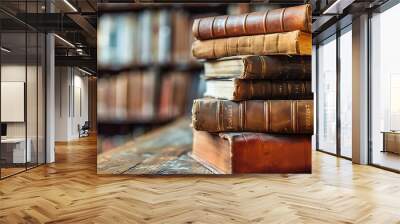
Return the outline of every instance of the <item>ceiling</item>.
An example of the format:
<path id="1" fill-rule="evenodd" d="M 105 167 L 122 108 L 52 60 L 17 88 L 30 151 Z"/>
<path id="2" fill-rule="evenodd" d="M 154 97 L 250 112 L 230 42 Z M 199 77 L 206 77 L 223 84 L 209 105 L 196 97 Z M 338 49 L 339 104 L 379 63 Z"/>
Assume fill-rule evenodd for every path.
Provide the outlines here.
<path id="1" fill-rule="evenodd" d="M 45 0 L 0 0 L 0 23 L 2 34 L 2 45 L 12 51 L 6 54 L 2 50 L 3 60 L 6 56 L 10 60 L 19 61 L 25 58 L 33 58 L 38 50 L 36 38 L 37 33 L 41 33 L 48 32 L 57 34 L 55 41 L 56 64 L 62 64 L 79 66 L 77 58 L 84 56 L 86 61 L 89 59 L 90 63 L 85 63 L 85 67 L 91 70 L 96 70 L 96 50 L 97 4 L 96 0 L 47 0 L 47 5 Z M 39 45 L 39 50 L 44 46 Z M 35 34 L 30 34 L 31 31 Z"/>

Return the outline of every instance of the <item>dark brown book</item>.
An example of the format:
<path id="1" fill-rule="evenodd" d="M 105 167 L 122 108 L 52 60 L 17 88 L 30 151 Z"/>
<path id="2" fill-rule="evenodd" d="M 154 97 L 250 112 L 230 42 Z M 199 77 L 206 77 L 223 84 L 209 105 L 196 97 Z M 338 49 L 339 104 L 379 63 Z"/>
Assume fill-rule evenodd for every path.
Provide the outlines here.
<path id="1" fill-rule="evenodd" d="M 284 55 L 266 56 L 252 56 L 240 56 L 224 58 L 205 62 L 204 65 L 205 73 L 205 77 L 209 79 L 216 78 L 229 78 L 252 79 L 286 80 L 311 80 L 311 56 L 288 56 Z"/>
<path id="2" fill-rule="evenodd" d="M 127 116 L 128 98 L 128 86 L 129 74 L 127 73 L 121 73 L 114 77 L 116 86 L 115 89 L 116 90 L 115 97 L 115 102 L 116 100 L 115 107 L 115 115 L 114 119 L 119 120 L 126 120 Z"/>
<path id="3" fill-rule="evenodd" d="M 242 131 L 287 134 L 313 134 L 313 100 L 268 100 L 270 101 L 254 100 L 242 101 L 238 102 L 226 100 L 210 99 L 205 98 L 194 100 L 192 111 L 192 123 L 194 128 L 199 131 L 218 132 L 227 132 Z"/>
<path id="4" fill-rule="evenodd" d="M 128 106 L 127 104 L 128 112 L 128 119 L 131 120 L 136 120 L 141 119 L 142 111 L 142 100 L 143 84 L 142 86 L 143 79 L 143 75 L 140 71 L 130 72 L 128 79 L 129 77 L 128 84 Z"/>
<path id="5" fill-rule="evenodd" d="M 237 101 L 244 100 L 261 100 L 284 99 L 312 99 L 313 97 L 311 86 L 311 81 L 281 81 L 259 80 L 233 79 L 212 79 L 206 81 L 206 93 L 203 95 L 220 99 L 225 99 Z"/>
<path id="6" fill-rule="evenodd" d="M 173 95 L 173 78 L 171 74 L 164 74 L 162 78 L 161 86 L 160 95 L 159 117 L 162 119 L 166 119 L 171 117 L 172 111 L 171 113 L 172 107 L 171 107 Z"/>
<path id="7" fill-rule="evenodd" d="M 103 78 L 97 80 L 97 112 L 98 120 L 101 121 L 107 120 L 109 117 L 109 110 L 110 108 L 108 106 L 108 90 L 109 92 L 108 85 L 109 85 L 108 78 L 103 77 Z"/>
<path id="8" fill-rule="evenodd" d="M 311 135 L 297 135 L 293 136 L 281 135 L 273 135 L 262 133 L 251 133 L 247 132 L 235 133 L 228 133 L 211 134 L 207 132 L 199 131 L 194 131 L 193 147 L 192 156 L 194 158 L 215 173 L 224 174 L 259 173 L 311 173 Z"/>
<path id="9" fill-rule="evenodd" d="M 311 5 L 302 5 L 300 6 L 299 6 L 269 10 L 261 12 L 256 12 L 240 15 L 228 15 L 209 17 L 196 19 L 193 24 L 192 30 L 193 34 L 197 39 L 202 40 L 229 37 L 251 35 L 285 32 L 299 30 L 311 33 Z"/>
<path id="10" fill-rule="evenodd" d="M 187 78 L 189 78 L 189 75 L 184 73 L 185 72 L 174 71 L 173 74 L 174 85 L 173 89 L 174 89 L 173 93 L 174 93 L 172 100 L 172 113 L 174 117 L 181 116 L 184 112 L 184 110 L 188 93 L 188 83 L 191 81 Z"/>
<path id="11" fill-rule="evenodd" d="M 266 34 L 251 36 L 245 36 L 216 39 L 206 40 L 202 41 L 198 40 L 194 41 L 192 45 L 192 52 L 193 56 L 199 59 L 213 59 L 232 56 L 247 55 L 311 55 L 312 49 L 312 34 L 299 31 L 270 34 Z"/>
<path id="12" fill-rule="evenodd" d="M 157 80 L 157 73 L 151 70 L 147 71 L 142 72 L 142 81 L 141 85 L 142 93 L 141 98 L 142 102 L 141 109 L 141 119 L 148 120 L 150 120 L 156 117 L 155 110 L 156 97 L 155 88 Z"/>
<path id="13" fill-rule="evenodd" d="M 190 51 L 191 45 L 194 37 L 191 32 L 191 27 L 190 27 L 192 19 L 188 13 L 184 10 L 179 10 L 172 13 L 172 24 L 173 22 L 172 31 L 172 50 L 173 55 L 172 55 L 174 63 L 187 63 L 195 60 Z"/>

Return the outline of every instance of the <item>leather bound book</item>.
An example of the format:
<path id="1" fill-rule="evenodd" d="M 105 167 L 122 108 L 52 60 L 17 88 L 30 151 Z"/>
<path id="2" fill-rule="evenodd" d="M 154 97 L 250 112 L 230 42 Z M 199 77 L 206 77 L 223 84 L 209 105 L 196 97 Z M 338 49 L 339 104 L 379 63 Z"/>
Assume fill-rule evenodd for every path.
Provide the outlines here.
<path id="1" fill-rule="evenodd" d="M 160 119 L 166 119 L 171 117 L 172 113 L 172 109 L 173 91 L 173 76 L 169 73 L 167 74 L 166 74 L 162 77 L 160 94 L 159 115 Z"/>
<path id="2" fill-rule="evenodd" d="M 131 120 L 136 120 L 141 119 L 142 115 L 143 87 L 143 74 L 139 71 L 135 71 L 131 73 L 130 73 L 128 77 L 129 77 L 128 84 L 128 119 Z"/>
<path id="3" fill-rule="evenodd" d="M 239 131 L 258 132 L 284 134 L 313 134 L 313 100 L 271 100 L 267 101 L 257 100 L 252 100 L 236 102 L 234 101 L 203 98 L 194 100 L 192 111 L 192 123 L 194 128 L 199 131 L 218 132 L 230 132 Z"/>
<path id="4" fill-rule="evenodd" d="M 219 59 L 205 62 L 204 65 L 205 73 L 205 77 L 210 79 L 219 78 L 229 78 L 252 79 L 286 80 L 311 80 L 311 56 L 288 56 L 284 55 L 266 56 L 252 56 L 238 56 Z"/>
<path id="5" fill-rule="evenodd" d="M 293 31 L 290 32 L 249 36 L 231 37 L 227 38 L 206 40 L 202 41 L 198 40 L 194 41 L 192 45 L 192 52 L 193 56 L 199 59 L 213 59 L 232 56 L 245 55 L 311 55 L 312 51 L 312 34 L 299 31 Z"/>
<path id="6" fill-rule="evenodd" d="M 299 6 L 269 10 L 269 11 L 256 12 L 240 15 L 228 15 L 209 17 L 196 19 L 193 24 L 192 30 L 193 34 L 198 40 L 203 40 L 239 36 L 263 34 L 274 33 L 287 32 L 296 30 L 300 30 L 306 32 L 311 33 L 311 5 L 303 5 Z"/>
<path id="7" fill-rule="evenodd" d="M 262 133 L 251 133 L 247 132 L 231 133 L 227 132 L 225 133 L 213 134 L 201 131 L 194 131 L 193 148 L 192 157 L 209 169 L 218 174 L 264 173 L 311 173 L 311 135 L 297 135 L 293 136 L 283 135 L 273 135 Z"/>
<path id="8" fill-rule="evenodd" d="M 125 120 L 127 119 L 128 95 L 128 82 L 129 78 L 127 73 L 121 73 L 115 76 L 114 76 L 116 80 L 115 81 L 115 86 L 116 84 L 115 91 L 116 91 L 115 96 L 116 100 L 115 105 L 115 119 L 118 120 Z"/>
<path id="9" fill-rule="evenodd" d="M 258 80 L 232 79 L 212 79 L 206 81 L 206 91 L 204 96 L 237 101 L 244 100 L 261 100 L 284 99 L 312 99 L 313 97 L 311 86 L 311 81 L 280 81 Z"/>

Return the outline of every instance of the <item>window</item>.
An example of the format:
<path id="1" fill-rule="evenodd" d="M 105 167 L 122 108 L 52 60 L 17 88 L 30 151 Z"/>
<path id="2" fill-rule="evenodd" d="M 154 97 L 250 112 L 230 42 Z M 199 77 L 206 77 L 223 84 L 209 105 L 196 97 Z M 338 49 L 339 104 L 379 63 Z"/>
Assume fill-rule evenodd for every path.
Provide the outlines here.
<path id="1" fill-rule="evenodd" d="M 46 56 L 45 49 L 45 34 L 33 28 L 28 27 L 22 22 L 1 11 L 0 16 L 5 21 L 9 22 L 0 24 L 0 83 L 1 101 L 0 110 L 2 115 L 0 121 L 1 125 L 0 164 L 0 179 L 7 177 L 37 166 L 45 162 L 45 60 Z M 42 1 L 35 1 L 33 2 L 18 2 L 21 17 L 26 13 L 38 13 L 42 11 L 41 7 L 46 2 Z M 0 1 L 0 7 L 15 6 L 15 2 L 9 1 Z"/>
<path id="2" fill-rule="evenodd" d="M 372 164 L 400 171 L 400 98 L 400 64 L 398 58 L 398 52 L 400 52 L 400 45 L 397 43 L 400 38 L 400 34 L 397 29 L 392 28 L 397 27 L 400 20 L 400 5 L 397 5 L 379 14 L 374 14 L 371 20 L 371 72 L 370 85 L 371 89 L 370 106 L 370 136 L 372 143 L 370 158 Z"/>
<path id="3" fill-rule="evenodd" d="M 352 33 L 351 26 L 349 26 L 341 31 L 340 42 L 339 41 L 340 49 L 339 51 L 340 53 L 340 91 L 339 95 L 340 97 L 340 155 L 345 157 L 352 158 Z"/>
<path id="4" fill-rule="evenodd" d="M 350 159 L 352 156 L 352 26 L 350 25 L 341 30 L 335 35 L 320 43 L 317 52 L 317 104 L 317 149 Z"/>
<path id="5" fill-rule="evenodd" d="M 317 101 L 318 109 L 318 118 L 317 149 L 331 153 L 336 153 L 336 104 L 336 78 L 337 74 L 336 67 L 336 36 L 333 36 L 318 46 L 318 52 L 318 84 Z"/>

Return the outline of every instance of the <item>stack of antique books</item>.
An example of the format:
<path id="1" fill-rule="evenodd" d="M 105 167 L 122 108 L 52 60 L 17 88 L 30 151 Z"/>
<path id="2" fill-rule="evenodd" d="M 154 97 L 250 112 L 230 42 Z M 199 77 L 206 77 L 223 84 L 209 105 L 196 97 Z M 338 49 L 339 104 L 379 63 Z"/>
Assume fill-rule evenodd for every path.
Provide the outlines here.
<path id="1" fill-rule="evenodd" d="M 197 40 L 192 45 L 192 54 L 199 59 L 204 59 L 206 86 L 205 98 L 195 100 L 192 109 L 192 124 L 194 129 L 194 139 L 192 156 L 214 172 L 223 174 L 246 173 L 311 173 L 311 136 L 313 132 L 313 96 L 311 88 L 311 5 L 298 6 L 240 15 L 219 16 L 196 19 L 193 25 L 193 34 Z"/>

